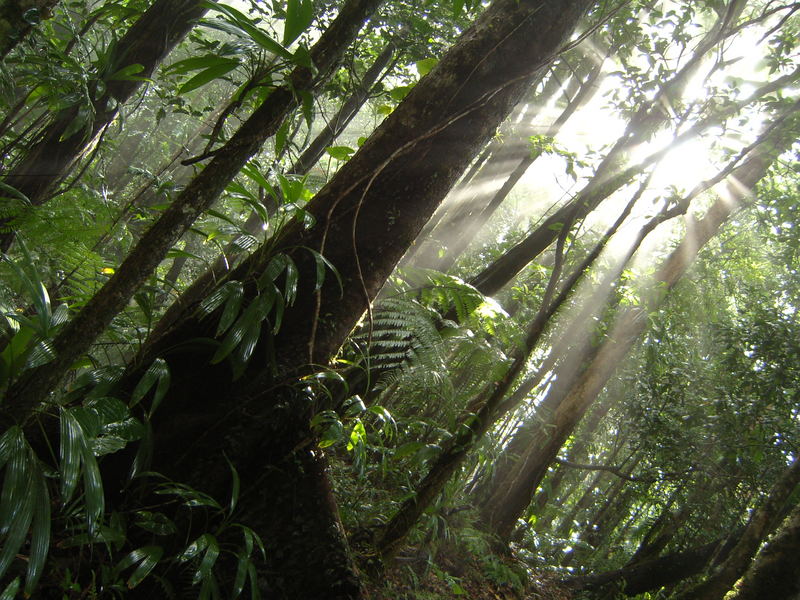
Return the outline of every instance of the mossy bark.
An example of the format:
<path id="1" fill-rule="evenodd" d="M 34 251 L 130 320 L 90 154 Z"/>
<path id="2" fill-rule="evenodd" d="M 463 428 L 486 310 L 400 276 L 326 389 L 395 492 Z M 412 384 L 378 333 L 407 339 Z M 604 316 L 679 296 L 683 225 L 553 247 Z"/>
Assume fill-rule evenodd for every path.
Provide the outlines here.
<path id="1" fill-rule="evenodd" d="M 37 23 L 52 16 L 52 10 L 59 0 L 0 0 L 0 59 L 6 57 L 10 51 L 27 36 Z"/>

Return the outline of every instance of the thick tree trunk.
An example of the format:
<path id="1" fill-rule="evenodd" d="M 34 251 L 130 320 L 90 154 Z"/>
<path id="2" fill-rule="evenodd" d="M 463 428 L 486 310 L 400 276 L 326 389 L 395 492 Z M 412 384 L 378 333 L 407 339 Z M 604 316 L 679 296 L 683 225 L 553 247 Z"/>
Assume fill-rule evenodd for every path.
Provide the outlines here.
<path id="1" fill-rule="evenodd" d="M 724 559 L 736 540 L 739 532 L 729 538 L 717 540 L 699 547 L 676 552 L 660 557 L 647 560 L 632 566 L 601 574 L 577 577 L 565 580 L 562 583 L 576 591 L 589 591 L 598 590 L 615 583 L 615 588 L 620 589 L 628 596 L 634 596 L 682 581 L 699 574 L 712 559 Z"/>
<path id="2" fill-rule="evenodd" d="M 103 130 L 109 126 L 118 113 L 120 106 L 129 100 L 144 82 L 140 80 L 107 79 L 87 83 L 91 89 L 104 84 L 106 91 L 93 101 L 91 117 L 81 114 L 77 107 L 65 109 L 54 117 L 53 121 L 5 177 L 2 182 L 23 194 L 34 207 L 46 202 L 54 186 L 61 181 Z M 143 67 L 136 77 L 148 77 L 172 49 L 181 41 L 208 8 L 198 0 L 157 0 L 120 39 L 108 61 L 109 71 L 103 76 L 110 76 L 124 67 L 137 64 Z M 0 248 L 6 252 L 13 241 L 13 231 L 4 231 L 0 237 Z M 66 137 L 65 135 L 76 119 L 87 119 L 86 126 Z M 8 227 L 9 221 L 4 221 L 1 226 Z"/>
<path id="3" fill-rule="evenodd" d="M 435 263 L 434 268 L 440 271 L 446 271 L 450 269 L 479 232 L 505 200 L 519 181 L 533 164 L 543 153 L 542 147 L 531 149 L 526 137 L 519 140 L 519 149 L 514 154 L 515 166 L 503 184 L 488 200 L 479 197 L 474 210 L 464 210 L 446 222 L 442 223 L 443 234 L 452 238 L 443 257 Z M 576 111 L 587 103 L 598 89 L 597 82 L 602 71 L 604 57 L 594 57 L 590 54 L 583 59 L 591 65 L 585 77 L 580 73 L 575 76 L 577 90 L 571 90 L 571 97 L 567 105 L 555 121 L 546 129 L 545 136 L 555 137 L 563 126 Z"/>
<path id="4" fill-rule="evenodd" d="M 796 600 L 800 595 L 800 528 L 800 506 L 796 506 L 776 534 L 759 553 L 755 561 L 743 578 L 735 594 L 729 597 L 732 600 Z"/>
<path id="5" fill-rule="evenodd" d="M 59 0 L 0 0 L 0 60 L 6 57 L 11 50 L 27 36 L 35 25 L 42 20 L 50 18 L 53 9 Z"/>
<path id="6" fill-rule="evenodd" d="M 30 371 L 8 391 L 0 422 L 21 421 L 55 388 L 71 364 L 86 351 L 117 314 L 122 311 L 138 289 L 155 270 L 167 252 L 203 211 L 209 208 L 245 164 L 278 129 L 289 111 L 298 105 L 299 92 L 312 90 L 327 78 L 368 17 L 376 10 L 382 0 L 350 0 L 310 51 L 316 75 L 307 67 L 297 67 L 288 78 L 289 82 L 271 93 L 223 147 L 217 151 L 211 163 L 192 180 L 139 241 L 111 278 L 52 342 L 57 358 L 43 367 Z"/>
<path id="7" fill-rule="evenodd" d="M 273 251 L 284 251 L 293 258 L 300 272 L 297 301 L 286 311 L 280 331 L 274 339 L 277 375 L 287 377 L 307 372 L 305 365 L 324 363 L 338 348 L 448 190 L 535 78 L 558 52 L 591 2 L 587 0 L 569 2 L 500 0 L 494 3 L 462 37 L 307 207 L 319 225 L 307 232 L 299 225 L 290 227 L 273 246 Z M 264 401 L 263 392 L 276 380 L 258 364 L 253 373 L 244 376 L 236 397 Z M 318 250 L 334 264 L 343 283 L 343 296 L 332 276 L 327 278 L 322 289 L 314 293 L 316 262 L 305 248 Z M 205 425 L 212 429 L 251 426 L 252 417 L 242 423 L 242 411 L 223 419 L 231 408 L 209 405 Z M 149 348 L 148 356 L 155 356 L 178 340 L 197 336 L 198 325 L 190 318 Z M 253 275 L 262 272 L 270 257 L 264 253 L 256 253 L 232 273 L 232 278 L 250 280 Z M 160 438 L 190 445 L 194 441 L 177 422 L 172 431 L 166 428 Z M 250 448 L 228 454 L 250 456 L 264 454 Z M 191 400 L 193 412 L 199 412 L 196 400 Z M 267 403 L 274 408 L 277 395 Z"/>
<path id="8" fill-rule="evenodd" d="M 782 475 L 772 488 L 767 498 L 752 515 L 740 539 L 726 560 L 704 581 L 690 590 L 678 596 L 678 600 L 721 600 L 746 570 L 762 542 L 768 534 L 783 506 L 800 482 L 800 458 L 796 458 L 792 464 Z"/>

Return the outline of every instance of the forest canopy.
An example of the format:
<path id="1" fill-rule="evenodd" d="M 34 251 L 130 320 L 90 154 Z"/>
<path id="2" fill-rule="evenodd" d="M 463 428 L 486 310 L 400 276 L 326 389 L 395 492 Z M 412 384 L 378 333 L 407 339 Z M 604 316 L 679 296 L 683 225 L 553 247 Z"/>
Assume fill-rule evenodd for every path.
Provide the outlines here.
<path id="1" fill-rule="evenodd" d="M 777 0 L 0 0 L 0 599 L 37 598 L 493 599 L 790 600 L 800 594 L 800 327 L 800 162 L 800 3 Z"/>

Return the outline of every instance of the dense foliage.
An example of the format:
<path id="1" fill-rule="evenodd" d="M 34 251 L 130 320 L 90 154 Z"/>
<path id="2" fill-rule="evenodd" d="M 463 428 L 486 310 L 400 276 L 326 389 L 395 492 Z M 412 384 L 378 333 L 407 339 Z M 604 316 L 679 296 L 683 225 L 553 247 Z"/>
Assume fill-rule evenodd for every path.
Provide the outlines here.
<path id="1" fill-rule="evenodd" d="M 0 1 L 0 311 L 0 597 L 401 598 L 465 597 L 698 599 L 793 598 L 800 590 L 795 559 L 800 542 L 799 384 L 800 202 L 798 70 L 799 4 L 785 0 L 447 0 L 96 0 Z"/>

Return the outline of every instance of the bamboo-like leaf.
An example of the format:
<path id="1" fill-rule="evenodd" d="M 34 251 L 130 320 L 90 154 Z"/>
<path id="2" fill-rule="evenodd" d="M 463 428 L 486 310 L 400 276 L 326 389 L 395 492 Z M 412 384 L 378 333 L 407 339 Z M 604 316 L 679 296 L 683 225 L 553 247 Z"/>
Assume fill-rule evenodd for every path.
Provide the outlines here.
<path id="1" fill-rule="evenodd" d="M 165 360 L 161 358 L 156 358 L 137 384 L 131 396 L 130 406 L 134 406 L 139 403 L 156 383 L 160 383 L 166 378 L 168 388 L 170 375 L 169 368 Z M 158 387 L 155 393 L 158 394 Z M 164 392 L 167 390 L 163 390 L 162 397 Z"/>
<path id="2" fill-rule="evenodd" d="M 191 78 L 178 89 L 178 94 L 185 94 L 224 76 L 239 66 L 239 61 L 234 59 L 223 59 L 226 61 L 210 67 L 202 71 Z"/>
<path id="3" fill-rule="evenodd" d="M 118 574 L 136 563 L 136 568 L 127 581 L 127 586 L 131 589 L 135 587 L 144 580 L 147 575 L 151 572 L 163 555 L 163 547 L 150 545 L 142 547 L 132 551 L 121 560 L 115 570 Z"/>
<path id="4" fill-rule="evenodd" d="M 258 585 L 258 578 L 256 569 L 254 564 L 250 562 L 247 567 L 249 582 L 250 580 L 251 600 L 260 600 L 261 597 Z"/>
<path id="5" fill-rule="evenodd" d="M 211 54 L 202 56 L 192 57 L 175 62 L 165 69 L 167 73 L 173 73 L 181 75 L 194 71 L 207 68 L 218 65 L 223 61 L 227 61 L 232 60 Z"/>
<path id="6" fill-rule="evenodd" d="M 207 2 L 206 5 L 209 9 L 223 13 L 228 18 L 229 22 L 241 30 L 243 37 L 248 37 L 255 43 L 270 52 L 288 60 L 292 60 L 292 54 L 284 47 L 255 26 L 248 17 L 233 7 L 224 4 Z"/>
<path id="7" fill-rule="evenodd" d="M 219 555 L 220 550 L 219 545 L 215 537 L 210 534 L 203 534 L 207 537 L 206 544 L 205 553 L 197 571 L 193 579 L 193 584 L 197 584 L 201 581 L 207 580 L 213 577 L 212 572 L 213 567 Z"/>
<path id="8" fill-rule="evenodd" d="M 247 573 L 247 568 L 250 561 L 249 555 L 239 553 L 237 556 L 237 569 L 233 585 L 232 598 L 238 598 L 242 593 L 246 579 Z"/>
<path id="9" fill-rule="evenodd" d="M 51 519 L 50 504 L 50 499 L 43 473 L 36 463 L 32 470 L 35 490 L 34 509 L 28 565 L 25 583 L 25 596 L 31 596 L 42 574 L 49 548 Z"/>
<path id="10" fill-rule="evenodd" d="M 286 17 L 282 42 L 283 46 L 288 47 L 309 27 L 313 18 L 313 4 L 312 0 L 287 0 Z"/>
<path id="11" fill-rule="evenodd" d="M 332 263 L 319 252 L 309 247 L 303 247 L 312 254 L 316 264 L 316 274 L 315 291 L 320 290 L 325 280 L 326 268 L 330 269 L 336 278 L 339 285 L 340 294 L 343 294 L 344 289 L 341 277 L 338 271 Z"/>
<path id="12" fill-rule="evenodd" d="M 21 586 L 20 578 L 16 577 L 5 587 L 3 591 L 0 595 L 0 600 L 14 600 L 17 596 L 17 594 Z"/>
<path id="13" fill-rule="evenodd" d="M 62 409 L 60 417 L 60 451 L 61 493 L 62 504 L 66 505 L 71 498 L 77 486 L 82 456 L 82 449 L 85 445 L 84 431 L 69 409 Z"/>
<path id="14" fill-rule="evenodd" d="M 235 319 L 239 316 L 241 307 L 242 300 L 244 296 L 244 288 L 242 283 L 238 281 L 231 281 L 225 284 L 227 298 L 225 301 L 225 305 L 217 327 L 216 336 L 218 336 L 225 332 L 233 323 Z"/>
<path id="15" fill-rule="evenodd" d="M 3 487 L 2 498 L 0 502 L 0 520 L 4 537 L 3 544 L 0 550 L 0 579 L 4 576 L 24 542 L 32 522 L 35 503 L 35 480 L 31 472 L 32 454 L 20 431 L 17 443 L 7 464 Z"/>
<path id="16" fill-rule="evenodd" d="M 184 562 L 192 559 L 199 555 L 208 546 L 208 536 L 211 534 L 203 534 L 196 539 L 178 556 L 178 560 Z"/>
<path id="17" fill-rule="evenodd" d="M 299 273 L 296 265 L 292 259 L 288 256 L 286 257 L 285 278 L 285 287 L 284 298 L 286 306 L 291 306 L 295 299 L 297 291 L 297 285 L 299 278 Z"/>
<path id="18" fill-rule="evenodd" d="M 93 534 L 97 531 L 99 523 L 104 511 L 104 496 L 101 476 L 96 458 L 85 441 L 81 450 L 83 468 L 84 490 L 84 501 L 89 532 Z"/>
<path id="19" fill-rule="evenodd" d="M 51 343 L 49 340 L 41 340 L 33 347 L 27 357 L 25 365 L 25 369 L 32 369 L 50 362 L 54 359 L 56 355 Z"/>
<path id="20" fill-rule="evenodd" d="M 263 271 L 258 280 L 257 283 L 259 290 L 271 289 L 270 284 L 274 282 L 283 271 L 286 268 L 287 258 L 285 254 L 279 254 L 272 257 Z"/>

